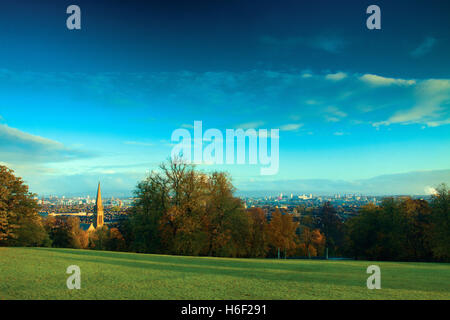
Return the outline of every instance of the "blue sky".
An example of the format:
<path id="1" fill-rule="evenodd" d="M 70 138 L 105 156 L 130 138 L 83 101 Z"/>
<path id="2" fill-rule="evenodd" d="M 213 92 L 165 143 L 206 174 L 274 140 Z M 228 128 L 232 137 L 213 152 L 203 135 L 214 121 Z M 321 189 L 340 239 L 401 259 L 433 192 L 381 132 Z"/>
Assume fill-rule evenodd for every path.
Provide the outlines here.
<path id="1" fill-rule="evenodd" d="M 239 128 L 280 129 L 280 170 L 276 176 L 260 176 L 259 166 L 241 165 L 203 166 L 203 170 L 228 170 L 240 192 L 265 191 L 332 193 L 339 192 L 422 194 L 440 182 L 450 182 L 450 7 L 446 1 L 378 1 L 382 15 L 382 29 L 371 31 L 365 27 L 367 1 L 201 1 L 185 2 L 163 1 L 77 1 L 82 13 L 82 30 L 70 31 L 65 27 L 67 1 L 52 2 L 19 0 L 10 2 L 0 13 L 0 36 L 5 44 L 0 53 L 0 162 L 12 168 L 28 182 L 32 191 L 41 194 L 85 194 L 94 192 L 98 180 L 103 182 L 105 194 L 128 194 L 138 181 L 169 156 L 173 145 L 169 139 L 176 128 L 190 128 L 196 120 L 202 120 L 204 128 L 231 129 Z"/>

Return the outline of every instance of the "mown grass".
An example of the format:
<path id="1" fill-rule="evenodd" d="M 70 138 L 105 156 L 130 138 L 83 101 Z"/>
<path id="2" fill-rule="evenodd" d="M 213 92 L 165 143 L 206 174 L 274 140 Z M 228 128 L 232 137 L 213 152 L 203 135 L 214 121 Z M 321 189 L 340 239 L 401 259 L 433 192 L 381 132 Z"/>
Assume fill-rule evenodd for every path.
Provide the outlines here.
<path id="1" fill-rule="evenodd" d="M 450 299 L 450 265 L 434 263 L 409 263 L 354 261 L 343 261 L 243 259 L 171 256 L 68 249 L 32 248 L 0 248 L 0 299 Z M 369 290 L 366 286 L 367 276 L 366 269 L 371 263 L 381 267 L 381 290 Z M 78 265 L 81 269 L 81 290 L 69 290 L 66 285 L 67 276 L 66 270 L 69 265 Z"/>

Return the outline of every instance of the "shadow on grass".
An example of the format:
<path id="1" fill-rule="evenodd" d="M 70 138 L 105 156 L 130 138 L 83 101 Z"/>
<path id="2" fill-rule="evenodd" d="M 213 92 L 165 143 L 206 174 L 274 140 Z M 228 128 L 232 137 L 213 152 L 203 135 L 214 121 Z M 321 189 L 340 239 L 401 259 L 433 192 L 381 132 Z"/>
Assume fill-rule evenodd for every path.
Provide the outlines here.
<path id="1" fill-rule="evenodd" d="M 218 259 L 204 259 L 195 257 L 191 257 L 154 255 L 147 255 L 138 258 L 132 254 L 125 254 L 110 252 L 104 252 L 87 250 L 53 249 L 41 248 L 38 250 L 50 251 L 57 254 L 71 255 L 70 261 L 86 262 L 112 266 L 116 267 L 119 266 L 131 268 L 138 268 L 148 270 L 155 270 L 164 272 L 187 273 L 196 275 L 225 276 L 249 279 L 253 279 L 275 281 L 286 281 L 295 282 L 299 284 L 307 282 L 335 285 L 358 286 L 365 289 L 365 270 L 361 269 L 361 276 L 346 270 L 344 277 L 338 270 L 330 269 L 328 265 L 321 268 L 317 265 L 282 264 L 268 260 L 261 260 L 265 265 L 258 265 L 257 261 L 230 261 Z M 72 257 L 79 256 L 79 258 Z"/>
<path id="2" fill-rule="evenodd" d="M 202 256 L 184 256 L 153 254 L 149 254 L 125 252 L 98 251 L 96 250 L 85 250 L 58 248 L 39 248 L 39 250 L 45 250 L 56 253 L 72 254 L 85 256 L 102 257 L 117 259 L 140 261 L 147 261 L 161 263 L 180 264 L 184 265 L 187 264 L 203 266 L 246 269 L 257 270 L 273 270 L 299 272 L 308 272 L 315 273 L 320 272 L 320 269 L 330 269 L 331 264 L 336 269 L 344 269 L 348 272 L 349 268 L 353 268 L 355 272 L 362 270 L 365 272 L 365 268 L 357 265 L 353 265 L 343 262 L 339 262 L 316 260 L 309 260 L 259 259 L 210 257 Z"/>
<path id="3" fill-rule="evenodd" d="M 230 276 L 251 279 L 294 281 L 298 283 L 310 282 L 333 285 L 357 286 L 366 289 L 366 267 L 371 264 L 377 264 L 377 262 L 350 261 L 322 261 L 300 260 L 302 261 L 263 259 L 237 259 L 210 257 L 200 257 L 161 255 L 89 250 L 42 248 L 38 250 L 44 250 L 59 254 L 76 255 L 86 257 L 85 262 L 95 262 L 113 265 L 120 265 L 135 268 L 152 269 L 186 273 Z M 389 279 L 389 289 L 401 289 L 425 291 L 435 291 L 437 286 L 439 291 L 448 291 L 444 284 L 450 280 L 450 270 L 417 270 L 408 263 L 400 265 L 394 263 L 389 269 L 389 273 L 385 273 L 384 279 Z M 108 261 L 93 261 L 93 259 L 112 259 Z M 426 282 L 418 281 L 419 277 Z M 407 265 L 408 269 L 401 269 Z"/>

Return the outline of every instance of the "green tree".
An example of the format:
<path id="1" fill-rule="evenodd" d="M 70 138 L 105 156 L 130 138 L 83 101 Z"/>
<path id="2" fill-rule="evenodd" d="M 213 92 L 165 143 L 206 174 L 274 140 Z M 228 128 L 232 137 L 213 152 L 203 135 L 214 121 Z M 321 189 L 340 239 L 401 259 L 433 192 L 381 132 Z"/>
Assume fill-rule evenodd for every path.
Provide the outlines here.
<path id="1" fill-rule="evenodd" d="M 269 244 L 268 225 L 265 213 L 261 208 L 254 207 L 247 210 L 248 217 L 249 221 L 248 226 L 249 230 L 248 245 L 248 255 L 251 257 L 265 257 L 267 253 Z"/>
<path id="2" fill-rule="evenodd" d="M 430 223 L 431 219 L 430 209 L 426 201 L 407 198 L 396 200 L 392 198 L 387 198 L 382 201 L 381 207 L 372 204 L 364 206 L 360 210 L 359 215 L 349 220 L 346 224 L 348 232 L 347 237 L 348 253 L 358 258 L 360 257 L 369 259 L 386 260 L 431 260 L 431 249 L 429 237 L 431 229 Z"/>
<path id="3" fill-rule="evenodd" d="M 160 174 L 152 172 L 146 179 L 138 183 L 136 190 L 134 191 L 135 199 L 132 207 L 130 211 L 130 219 L 123 224 L 122 229 L 129 246 L 131 250 L 138 252 L 156 253 L 161 252 L 161 237 L 159 225 L 163 212 L 167 209 L 169 200 L 168 187 L 166 182 Z"/>
<path id="4" fill-rule="evenodd" d="M 437 194 L 433 196 L 431 203 L 432 213 L 432 223 L 431 238 L 433 255 L 438 259 L 444 261 L 450 261 L 450 192 L 445 184 L 441 184 L 437 189 Z"/>
<path id="5" fill-rule="evenodd" d="M 329 254 L 334 255 L 338 252 L 338 248 L 340 248 L 343 244 L 344 235 L 342 230 L 343 224 L 337 213 L 336 209 L 332 205 L 330 202 L 326 202 L 320 210 L 319 214 L 318 227 L 325 237 L 325 247 L 329 249 Z"/>
<path id="6" fill-rule="evenodd" d="M 110 237 L 109 230 L 104 224 L 102 227 L 98 227 L 95 231 L 91 231 L 89 235 L 89 247 L 96 250 L 108 250 L 108 242 Z"/>
<path id="7" fill-rule="evenodd" d="M 13 246 L 38 246 L 48 244 L 48 237 L 43 227 L 42 220 L 38 213 L 38 205 L 36 200 L 34 199 L 35 195 L 29 192 L 28 186 L 23 183 L 22 179 L 14 175 L 14 171 L 6 167 L 0 165 L 0 245 Z"/>
<path id="8" fill-rule="evenodd" d="M 412 260 L 430 261 L 433 256 L 431 246 L 431 240 L 430 236 L 432 233 L 431 225 L 432 213 L 431 208 L 427 201 L 423 200 L 407 198 L 400 203 L 400 211 L 402 218 L 400 221 L 405 237 L 402 239 L 405 241 L 402 246 L 402 253 L 400 257 L 401 259 Z"/>
<path id="9" fill-rule="evenodd" d="M 379 218 L 382 208 L 371 203 L 361 207 L 358 215 L 350 219 L 346 222 L 347 226 L 347 242 L 346 240 L 347 253 L 356 259 L 363 258 L 373 258 L 369 253 L 377 244 L 378 231 L 380 227 Z"/>

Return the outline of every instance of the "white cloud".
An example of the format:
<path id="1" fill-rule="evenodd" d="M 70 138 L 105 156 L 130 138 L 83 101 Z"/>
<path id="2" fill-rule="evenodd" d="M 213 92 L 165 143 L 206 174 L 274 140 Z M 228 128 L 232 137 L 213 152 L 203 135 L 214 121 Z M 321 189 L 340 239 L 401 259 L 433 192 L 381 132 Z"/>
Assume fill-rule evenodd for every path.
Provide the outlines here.
<path id="1" fill-rule="evenodd" d="M 365 74 L 359 78 L 363 81 L 374 86 L 381 86 L 398 85 L 402 85 L 406 86 L 413 85 L 417 82 L 416 81 L 411 79 L 411 80 L 400 79 L 384 77 L 373 74 Z"/>
<path id="2" fill-rule="evenodd" d="M 437 190 L 433 187 L 427 186 L 424 190 L 426 195 L 435 195 L 437 194 Z"/>
<path id="3" fill-rule="evenodd" d="M 347 113 L 346 113 L 342 111 L 338 108 L 334 106 L 330 106 L 324 111 L 329 114 L 326 114 L 325 116 L 325 120 L 328 122 L 337 122 L 341 121 L 342 118 L 347 117 Z"/>
<path id="4" fill-rule="evenodd" d="M 281 131 L 296 131 L 304 125 L 301 123 L 297 123 L 295 124 L 290 124 L 282 125 L 280 128 Z"/>
<path id="5" fill-rule="evenodd" d="M 347 77 L 347 74 L 343 72 L 336 72 L 338 73 L 331 74 L 327 74 L 325 78 L 328 80 L 337 81 L 344 79 Z"/>
<path id="6" fill-rule="evenodd" d="M 342 111 L 338 108 L 334 106 L 330 106 L 325 110 L 328 112 L 338 117 L 346 117 L 347 115 L 348 114 Z"/>
<path id="7" fill-rule="evenodd" d="M 307 100 L 304 102 L 309 105 L 316 105 L 320 103 L 315 100 L 311 99 Z"/>
<path id="8" fill-rule="evenodd" d="M 35 135 L 30 134 L 0 123 L 0 157 L 3 161 L 7 161 L 14 164 L 19 163 L 54 162 L 66 161 L 81 158 L 90 157 L 90 154 L 85 152 L 64 146 L 62 143 L 49 139 Z"/>
<path id="9" fill-rule="evenodd" d="M 325 120 L 328 122 L 338 122 L 342 119 L 335 117 L 329 116 L 325 116 Z"/>
<path id="10" fill-rule="evenodd" d="M 430 79 L 419 83 L 416 88 L 415 93 L 418 102 L 411 108 L 397 111 L 385 121 L 376 122 L 372 125 L 376 127 L 381 125 L 400 124 L 425 124 L 430 127 L 435 127 L 450 123 L 450 80 L 438 79 Z"/>
<path id="11" fill-rule="evenodd" d="M 24 142 L 27 143 L 39 144 L 51 148 L 62 148 L 63 146 L 61 143 L 48 139 L 38 136 L 29 134 L 25 132 L 19 130 L 15 128 L 10 127 L 6 125 L 0 125 L 0 136 L 4 138 L 8 138 L 9 139 L 14 140 L 18 143 Z"/>
<path id="12" fill-rule="evenodd" d="M 430 121 L 426 122 L 426 125 L 429 127 L 437 127 L 443 125 L 450 124 L 450 118 L 447 118 L 449 119 L 434 121 Z"/>

